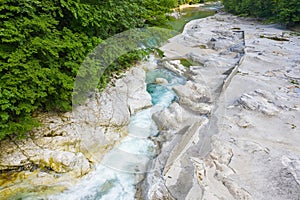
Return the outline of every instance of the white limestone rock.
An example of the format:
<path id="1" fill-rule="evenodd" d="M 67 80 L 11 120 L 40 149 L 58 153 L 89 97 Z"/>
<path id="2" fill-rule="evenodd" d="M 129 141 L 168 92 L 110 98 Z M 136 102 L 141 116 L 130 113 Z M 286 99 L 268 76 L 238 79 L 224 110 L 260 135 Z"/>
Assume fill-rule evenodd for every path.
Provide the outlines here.
<path id="1" fill-rule="evenodd" d="M 189 112 L 178 104 L 179 103 L 173 102 L 169 107 L 164 109 L 160 112 L 154 113 L 152 117 L 155 122 L 160 130 L 171 130 L 177 132 L 184 127 L 190 126 L 192 124 L 201 119 L 201 116 L 198 116 L 193 114 Z"/>
<path id="2" fill-rule="evenodd" d="M 211 100 L 211 95 L 206 87 L 201 84 L 195 83 L 191 81 L 186 81 L 188 82 L 184 85 L 177 86 L 173 87 L 173 89 L 179 97 L 179 103 L 188 107 L 188 108 L 201 114 L 207 114 L 211 112 L 212 107 L 211 103 L 212 99 Z"/>
<path id="3" fill-rule="evenodd" d="M 126 83 L 128 90 L 128 95 L 127 93 L 128 98 L 128 102 L 127 102 L 129 110 L 131 115 L 135 114 L 138 111 L 145 108 L 152 106 L 151 97 L 149 93 L 147 92 L 145 78 L 146 80 L 146 75 L 145 71 L 140 68 L 136 67 L 129 71 L 125 80 L 122 80 Z"/>
<path id="4" fill-rule="evenodd" d="M 186 68 L 185 67 L 181 65 L 179 60 L 176 61 L 163 61 L 159 64 L 161 65 L 165 68 L 171 71 L 180 76 L 183 76 L 186 71 Z M 178 62 L 179 61 L 179 64 Z"/>

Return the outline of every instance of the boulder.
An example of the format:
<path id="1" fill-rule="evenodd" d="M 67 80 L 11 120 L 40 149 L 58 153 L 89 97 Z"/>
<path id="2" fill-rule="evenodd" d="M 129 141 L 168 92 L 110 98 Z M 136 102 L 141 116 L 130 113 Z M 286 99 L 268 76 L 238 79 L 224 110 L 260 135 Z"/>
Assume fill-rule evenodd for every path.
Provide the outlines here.
<path id="1" fill-rule="evenodd" d="M 88 161 L 83 155 L 82 153 L 75 154 L 70 152 L 59 151 L 43 150 L 40 155 L 38 159 L 36 158 L 32 161 L 37 164 L 41 167 L 49 168 L 54 171 L 59 173 L 63 173 L 70 172 L 76 177 L 79 177 L 85 174 L 89 171 L 90 171 L 90 165 Z"/>
<path id="2" fill-rule="evenodd" d="M 192 114 L 185 109 L 176 102 L 173 102 L 169 107 L 164 109 L 160 112 L 154 113 L 152 117 L 158 127 L 160 131 L 165 130 L 171 130 L 175 132 L 178 132 L 185 127 L 189 126 L 195 122 L 201 119 L 201 116 Z"/>
<path id="3" fill-rule="evenodd" d="M 211 111 L 212 107 L 211 102 L 212 102 L 211 95 L 206 87 L 201 84 L 196 83 L 191 81 L 186 81 L 188 82 L 184 85 L 174 86 L 173 89 L 175 92 L 179 97 L 179 103 L 196 112 L 202 114 L 209 114 Z"/>
<path id="4" fill-rule="evenodd" d="M 145 71 L 140 68 L 136 67 L 129 71 L 127 78 L 123 79 L 126 84 L 128 89 L 127 99 L 128 98 L 127 104 L 131 115 L 135 114 L 138 111 L 145 108 L 152 106 L 151 97 L 149 93 L 147 92 L 145 78 L 146 80 L 146 75 Z"/>
<path id="5" fill-rule="evenodd" d="M 163 67 L 171 71 L 180 76 L 183 76 L 186 71 L 186 68 L 180 64 L 180 60 L 175 60 L 177 61 L 163 61 L 159 64 Z"/>
<path id="6" fill-rule="evenodd" d="M 156 84 L 160 84 L 164 85 L 168 84 L 168 81 L 166 79 L 162 78 L 156 78 L 155 81 Z"/>
<path id="7" fill-rule="evenodd" d="M 7 139 L 0 142 L 1 153 L 0 156 L 0 170 L 17 170 L 30 165 L 31 163 L 27 156 L 26 157 L 23 153 L 13 141 Z"/>

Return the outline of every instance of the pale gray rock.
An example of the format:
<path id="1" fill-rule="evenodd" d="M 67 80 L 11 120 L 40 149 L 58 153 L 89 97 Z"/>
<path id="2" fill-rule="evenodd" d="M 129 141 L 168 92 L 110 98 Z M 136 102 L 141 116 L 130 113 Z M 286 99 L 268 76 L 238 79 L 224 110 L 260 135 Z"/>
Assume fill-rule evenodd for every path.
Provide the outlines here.
<path id="1" fill-rule="evenodd" d="M 195 83 L 191 81 L 187 81 L 185 85 L 174 86 L 173 89 L 179 97 L 185 99 L 183 98 L 189 99 L 194 102 L 209 103 L 211 102 L 211 95 L 208 90 L 204 85 Z"/>
<path id="2" fill-rule="evenodd" d="M 187 68 L 186 67 L 182 65 L 180 60 L 170 60 L 169 63 L 171 64 L 177 69 L 183 72 L 183 73 L 187 71 Z"/>
<path id="3" fill-rule="evenodd" d="M 160 65 L 165 68 L 171 71 L 180 76 L 183 76 L 186 70 L 184 66 L 183 66 L 179 63 L 177 62 L 179 61 L 163 61 L 159 63 L 161 64 Z"/>
<path id="4" fill-rule="evenodd" d="M 279 111 L 279 110 L 275 104 L 265 95 L 264 96 L 264 92 L 260 91 L 256 91 L 251 93 L 245 94 L 243 94 L 237 101 L 243 108 L 251 110 L 256 110 L 268 115 L 272 116 L 277 114 Z"/>
<path id="5" fill-rule="evenodd" d="M 187 107 L 192 110 L 201 114 L 208 114 L 210 113 L 212 109 L 211 100 L 211 95 L 206 87 L 201 84 L 199 84 L 189 81 L 188 80 L 186 84 L 182 86 L 183 85 L 173 87 L 173 89 L 179 97 L 179 103 Z"/>
<path id="6" fill-rule="evenodd" d="M 293 176 L 296 181 L 300 187 L 300 157 L 296 158 L 298 157 L 292 157 L 284 155 L 283 157 L 282 155 L 281 161 L 282 163 Z"/>
<path id="7" fill-rule="evenodd" d="M 157 112 L 152 115 L 152 117 L 155 122 L 160 130 L 171 130 L 175 132 L 179 132 L 182 128 L 189 126 L 200 119 L 201 119 L 201 116 L 192 114 L 193 113 L 188 112 L 185 108 L 181 107 L 178 103 L 174 102 L 167 108 L 166 108 L 160 112 Z"/>
<path id="8" fill-rule="evenodd" d="M 211 38 L 211 39 L 207 44 L 208 47 L 215 50 L 225 49 L 229 49 L 231 47 L 235 45 L 234 41 L 231 41 L 224 37 L 220 37 L 218 38 Z M 227 34 L 233 34 L 228 32 L 227 32 Z"/>
<path id="9" fill-rule="evenodd" d="M 192 158 L 195 168 L 195 174 L 199 183 L 203 190 L 203 192 L 200 197 L 207 200 L 212 199 L 243 199 L 248 200 L 252 199 L 251 195 L 242 187 L 230 178 L 236 172 L 229 165 L 233 156 L 233 151 L 228 143 L 226 144 L 219 140 L 214 137 L 212 144 L 212 151 L 206 159 Z"/>
<path id="10" fill-rule="evenodd" d="M 128 104 L 129 110 L 131 115 L 135 114 L 138 111 L 145 108 L 152 106 L 151 98 L 150 94 L 146 91 L 146 85 L 145 81 L 146 77 L 145 71 L 140 68 L 133 68 L 136 70 L 129 71 L 131 72 L 127 75 L 127 79 L 124 80 L 127 86 L 128 90 Z M 120 87 L 115 87 L 118 88 Z"/>
<path id="11" fill-rule="evenodd" d="M 164 85 L 168 84 L 168 81 L 166 79 L 162 78 L 156 78 L 155 81 L 156 84 L 160 84 Z"/>
<path id="12" fill-rule="evenodd" d="M 205 118 L 202 118 L 192 124 L 190 128 L 186 129 L 181 132 L 177 134 L 173 134 L 169 139 L 170 140 L 164 142 L 162 146 L 161 152 L 158 157 L 151 161 L 149 165 L 149 171 L 146 176 L 145 180 L 138 186 L 142 191 L 142 199 L 156 199 L 159 197 L 158 199 L 183 199 L 185 192 L 181 194 L 181 191 L 189 190 L 190 181 L 189 176 L 184 175 L 191 172 L 192 168 L 188 168 L 187 164 L 182 157 L 187 157 L 184 153 L 198 142 L 196 142 L 199 138 L 198 131 L 201 127 L 206 125 L 207 121 Z M 181 184 L 185 181 L 185 186 Z M 161 134 L 165 134 L 163 131 Z"/>
<path id="13" fill-rule="evenodd" d="M 159 171 L 156 171 L 151 173 L 151 176 L 148 176 L 147 181 L 147 183 L 152 187 L 149 187 L 148 194 L 148 195 L 146 198 L 146 199 L 157 200 L 163 199 L 170 200 L 174 199 L 169 192 L 166 186 L 165 185 L 164 181 L 161 177 L 161 175 Z"/>
<path id="14" fill-rule="evenodd" d="M 158 157 L 159 161 L 168 159 L 166 163 L 160 161 L 163 172 L 165 185 L 172 196 L 177 199 L 204 199 L 208 200 L 231 199 L 272 199 L 276 200 L 287 199 L 298 199 L 300 195 L 299 174 L 299 145 L 300 141 L 299 132 L 299 107 L 298 82 L 300 38 L 283 29 L 278 29 L 278 25 L 262 25 L 252 19 L 248 20 L 229 15 L 217 15 L 212 17 L 191 21 L 185 27 L 183 33 L 169 40 L 169 43 L 161 48 L 168 59 L 183 58 L 188 58 L 200 64 L 197 66 L 192 66 L 187 74 L 191 82 L 204 85 L 211 93 L 211 101 L 215 106 L 211 113 L 209 128 L 198 130 L 203 133 L 198 142 L 193 139 L 195 146 L 191 145 L 189 149 L 183 148 L 183 138 L 177 134 L 163 145 L 173 144 L 173 140 L 179 142 L 174 148 L 163 148 L 161 153 Z M 179 104 L 186 110 L 194 110 L 196 102 L 193 95 L 198 96 L 197 92 L 185 86 L 181 86 L 175 90 L 179 97 Z M 173 121 L 177 121 L 173 110 L 165 110 L 155 117 L 157 121 L 167 119 L 160 126 L 172 130 L 172 126 L 180 130 L 176 123 L 172 123 L 166 116 L 175 117 Z M 203 151 L 201 140 L 210 142 L 210 147 Z M 287 41 L 276 41 L 269 38 L 276 37 L 284 37 Z M 245 31 L 245 42 L 243 41 L 241 32 L 235 32 L 235 30 Z M 204 137 L 211 137 L 211 142 Z M 162 159 L 160 155 L 167 156 Z M 226 83 L 226 88 L 221 84 Z M 156 177 L 161 181 L 162 177 Z M 186 96 L 186 100 L 182 100 Z"/>
<path id="15" fill-rule="evenodd" d="M 75 154 L 70 152 L 56 151 L 47 150 L 43 150 L 40 154 L 40 158 L 36 160 L 31 160 L 36 163 L 40 166 L 43 167 L 47 167 L 56 172 L 61 173 L 71 172 L 75 177 L 79 177 L 85 174 L 89 171 L 90 171 L 90 166 L 88 160 L 84 157 L 82 153 Z"/>
<path id="16" fill-rule="evenodd" d="M 9 140 L 3 140 L 0 145 L 2 152 L 0 155 L 0 169 L 3 170 L 12 170 L 21 168 L 21 167 L 30 165 L 31 163 L 26 155 L 25 156 L 21 150 L 20 152 L 20 150 L 15 143 Z"/>
<path id="17" fill-rule="evenodd" d="M 291 69 L 287 70 L 287 72 L 285 74 L 287 77 L 300 81 L 300 69 L 295 66 Z"/>
<path id="18" fill-rule="evenodd" d="M 119 79 L 114 82 L 115 87 L 109 87 L 104 90 L 101 94 L 97 93 L 91 98 L 86 101 L 86 104 L 78 107 L 73 111 L 74 120 L 77 120 L 76 123 L 85 123 L 94 124 L 102 126 L 124 126 L 129 123 L 130 115 L 134 114 L 138 110 L 148 107 L 152 105 L 151 100 L 151 96 L 147 93 L 146 89 L 145 76 L 145 72 L 142 68 L 134 67 L 125 73 L 123 78 Z"/>
<path id="19" fill-rule="evenodd" d="M 24 167 L 29 169 L 33 167 L 38 166 L 42 168 L 48 168 L 54 171 L 59 173 L 72 172 L 76 178 L 87 173 L 90 169 L 89 161 L 84 157 L 82 153 L 75 154 L 68 151 L 63 151 L 46 149 L 36 145 L 32 139 L 29 138 L 25 140 L 17 140 L 12 144 L 13 149 L 11 149 L 10 155 L 15 156 L 10 160 L 6 160 L 2 161 L 2 165 L 6 164 L 8 166 L 12 165 L 11 169 Z M 23 156 L 17 156 L 20 151 Z M 9 167 L 6 169 L 10 169 Z M 54 147 L 51 148 L 55 149 Z"/>

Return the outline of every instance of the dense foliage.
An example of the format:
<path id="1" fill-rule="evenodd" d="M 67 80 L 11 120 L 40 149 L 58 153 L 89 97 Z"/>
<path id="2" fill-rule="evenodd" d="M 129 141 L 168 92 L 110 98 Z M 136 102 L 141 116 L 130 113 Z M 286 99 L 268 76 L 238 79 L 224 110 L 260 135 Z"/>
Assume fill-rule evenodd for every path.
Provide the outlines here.
<path id="1" fill-rule="evenodd" d="M 30 130 L 37 124 L 32 117 L 35 112 L 52 110 L 61 111 L 68 110 L 71 105 L 71 96 L 74 79 L 80 65 L 88 52 L 103 40 L 115 34 L 131 28 L 162 24 L 167 21 L 166 12 L 177 5 L 177 0 L 104 0 L 98 1 L 84 0 L 0 0 L 0 74 L 0 139 L 12 133 L 20 135 Z M 124 56 L 125 62 L 137 57 L 134 51 L 132 55 Z"/>
<path id="2" fill-rule="evenodd" d="M 178 4 L 180 5 L 181 4 L 194 4 L 203 3 L 215 1 L 219 1 L 217 0 L 178 0 Z"/>
<path id="3" fill-rule="evenodd" d="M 292 26 L 300 23 L 300 0 L 255 0 L 257 1 L 249 0 L 222 0 L 224 6 L 227 11 L 232 13 L 247 16 L 253 16 L 263 18 L 267 18 L 279 22 L 288 26 Z"/>

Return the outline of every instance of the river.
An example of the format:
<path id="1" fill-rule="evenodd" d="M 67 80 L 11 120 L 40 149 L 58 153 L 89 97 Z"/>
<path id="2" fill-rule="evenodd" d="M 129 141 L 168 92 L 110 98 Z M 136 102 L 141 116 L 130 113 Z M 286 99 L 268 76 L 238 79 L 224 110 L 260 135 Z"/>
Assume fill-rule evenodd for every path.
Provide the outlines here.
<path id="1" fill-rule="evenodd" d="M 155 137 L 159 134 L 157 127 L 152 118 L 152 114 L 161 110 L 169 106 L 177 98 L 175 93 L 172 89 L 173 86 L 186 83 L 186 79 L 177 75 L 166 69 L 159 67 L 148 72 L 146 80 L 147 86 L 147 90 L 152 98 L 153 107 L 140 111 L 132 116 L 128 128 L 128 135 L 116 146 L 105 155 L 100 164 L 97 165 L 94 170 L 83 177 L 75 185 L 59 194 L 47 195 L 46 196 L 36 193 L 25 193 L 18 195 L 18 199 L 68 199 L 72 200 L 77 199 L 95 199 L 112 200 L 110 199 L 127 200 L 134 199 L 136 191 L 136 184 L 140 181 L 142 176 L 147 172 L 147 163 L 156 156 L 158 146 L 150 139 L 150 136 Z M 182 17 L 168 24 L 176 31 L 181 31 L 186 23 L 194 19 L 206 17 L 213 14 L 215 11 L 201 11 L 197 7 L 181 9 Z M 162 78 L 167 80 L 168 84 L 155 84 L 155 78 Z M 157 63 L 157 59 L 151 59 L 152 65 Z"/>
<path id="2" fill-rule="evenodd" d="M 151 116 L 155 112 L 157 112 L 167 107 L 176 99 L 176 95 L 172 89 L 173 86 L 185 83 L 185 78 L 181 77 L 166 69 L 160 68 L 147 72 L 147 89 L 152 98 L 153 107 L 140 111 L 131 117 L 131 119 L 128 130 L 128 135 L 116 146 L 112 150 L 106 154 L 101 162 L 96 168 L 97 169 L 86 176 L 73 188 L 58 195 L 50 196 L 49 199 L 68 199 L 72 200 L 77 199 L 100 199 L 107 200 L 116 199 L 123 200 L 134 199 L 135 193 L 135 186 L 138 182 L 143 174 L 147 172 L 147 162 L 156 156 L 156 145 L 148 136 L 158 136 L 158 130 Z M 169 83 L 163 85 L 154 83 L 156 78 L 165 78 Z"/>

